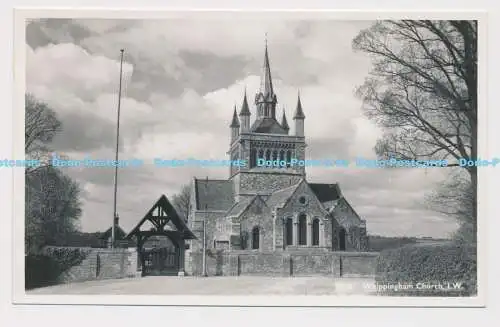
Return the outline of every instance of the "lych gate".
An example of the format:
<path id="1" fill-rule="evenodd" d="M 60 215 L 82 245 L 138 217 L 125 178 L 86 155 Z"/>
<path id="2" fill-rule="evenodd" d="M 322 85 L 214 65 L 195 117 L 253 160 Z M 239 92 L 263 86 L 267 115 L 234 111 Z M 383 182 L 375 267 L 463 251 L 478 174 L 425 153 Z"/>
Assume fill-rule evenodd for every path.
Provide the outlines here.
<path id="1" fill-rule="evenodd" d="M 184 275 L 184 266 L 185 240 L 196 239 L 195 235 L 190 231 L 183 219 L 181 219 L 174 208 L 167 199 L 165 195 L 162 195 L 152 208 L 148 211 L 144 217 L 138 224 L 124 239 L 128 239 L 135 238 L 137 243 L 137 249 L 142 270 L 142 276 L 151 275 Z M 167 238 L 168 242 L 160 242 L 161 238 Z M 157 241 L 156 244 L 151 241 Z"/>

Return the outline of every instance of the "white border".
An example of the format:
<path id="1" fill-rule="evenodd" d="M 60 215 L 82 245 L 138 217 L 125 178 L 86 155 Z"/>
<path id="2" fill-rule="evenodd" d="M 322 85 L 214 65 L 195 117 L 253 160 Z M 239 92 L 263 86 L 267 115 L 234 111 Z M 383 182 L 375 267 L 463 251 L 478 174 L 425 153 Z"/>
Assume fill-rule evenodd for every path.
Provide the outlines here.
<path id="1" fill-rule="evenodd" d="M 26 295 L 24 289 L 24 170 L 15 169 L 13 196 L 15 200 L 13 210 L 14 215 L 13 226 L 14 249 L 13 286 L 12 294 L 14 303 L 19 304 L 90 304 L 113 305 L 176 305 L 263 306 L 379 306 L 468 307 L 478 307 L 486 305 L 486 243 L 478 241 L 478 296 L 470 298 L 434 298 L 333 296 L 196 296 L 125 296 L 99 295 L 95 296 L 49 295 Z M 233 9 L 224 13 L 219 10 L 193 11 L 152 11 L 129 9 L 119 10 L 87 9 L 83 10 L 57 9 L 25 9 L 15 12 L 14 74 L 15 78 L 14 117 L 14 145 L 13 158 L 24 158 L 24 101 L 25 79 L 25 30 L 24 19 L 29 18 L 127 18 L 142 19 L 153 18 L 157 19 L 183 16 L 200 15 L 207 17 L 234 17 L 235 11 L 242 15 L 253 15 L 257 12 L 241 12 Z M 478 11 L 416 12 L 378 11 L 367 12 L 355 11 L 287 11 L 268 10 L 264 12 L 259 11 L 260 17 L 281 17 L 285 15 L 289 18 L 355 20 L 390 19 L 408 18 L 417 19 L 479 19 L 479 47 L 478 51 L 479 63 L 479 109 L 478 131 L 479 157 L 492 157 L 486 150 L 487 133 L 486 70 L 486 13 Z M 487 240 L 486 229 L 486 192 L 488 188 L 485 171 L 480 169 L 478 177 L 478 195 L 481 200 L 478 204 L 478 240 Z"/>

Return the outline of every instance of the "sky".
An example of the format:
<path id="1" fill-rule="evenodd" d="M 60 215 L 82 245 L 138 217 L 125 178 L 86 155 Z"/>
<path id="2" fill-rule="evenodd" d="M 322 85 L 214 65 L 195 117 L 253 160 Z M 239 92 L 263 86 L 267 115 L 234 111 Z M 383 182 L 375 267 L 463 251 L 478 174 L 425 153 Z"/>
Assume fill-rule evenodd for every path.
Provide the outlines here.
<path id="1" fill-rule="evenodd" d="M 358 33 L 373 23 L 367 21 L 291 20 L 245 16 L 240 18 L 236 12 L 231 18 L 215 19 L 197 17 L 156 20 L 97 19 L 47 19 L 29 22 L 26 28 L 26 90 L 49 105 L 57 114 L 64 129 L 54 139 L 52 146 L 55 151 L 74 159 L 114 159 L 116 142 L 116 118 L 121 48 L 125 49 L 124 57 L 120 128 L 120 159 L 143 159 L 145 166 L 119 169 L 117 205 L 121 228 L 130 231 L 163 193 L 170 198 L 194 178 L 228 178 L 229 168 L 177 168 L 155 167 L 152 163 L 154 158 L 173 159 L 189 158 L 226 160 L 230 133 L 229 127 L 235 105 L 240 108 L 245 90 L 251 104 L 260 84 L 266 34 L 274 86 L 278 99 L 277 117 L 285 111 L 293 134 L 293 116 L 299 90 L 305 117 L 306 159 L 352 159 L 356 157 L 375 159 L 373 148 L 382 131 L 362 114 L 361 101 L 354 96 L 354 91 L 368 75 L 372 64 L 367 54 L 352 52 L 351 41 Z M 319 183 L 339 183 L 344 195 L 360 216 L 366 220 L 368 233 L 373 235 L 446 237 L 458 227 L 453 220 L 426 209 L 425 196 L 439 185 L 444 175 L 440 169 L 368 169 L 351 166 L 347 168 L 323 167 L 307 168 L 307 181 Z M 66 173 L 79 182 L 83 190 L 81 227 L 83 231 L 102 231 L 110 227 L 113 214 L 113 188 L 114 168 L 75 168 L 65 169 Z M 252 119 L 256 109 L 251 105 Z"/>

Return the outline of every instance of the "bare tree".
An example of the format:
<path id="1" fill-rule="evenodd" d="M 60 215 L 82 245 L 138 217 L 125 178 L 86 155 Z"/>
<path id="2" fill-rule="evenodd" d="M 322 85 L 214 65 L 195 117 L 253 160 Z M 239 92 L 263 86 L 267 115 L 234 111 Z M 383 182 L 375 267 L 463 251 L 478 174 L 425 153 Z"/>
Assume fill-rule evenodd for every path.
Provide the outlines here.
<path id="1" fill-rule="evenodd" d="M 450 167 L 459 166 L 459 159 L 477 160 L 477 21 L 432 21 L 426 20 L 412 21 L 382 21 L 363 31 L 353 40 L 353 49 L 368 53 L 373 59 L 374 66 L 364 84 L 356 92 L 363 101 L 366 115 L 384 128 L 385 135 L 376 143 L 375 150 L 379 156 L 385 158 L 389 157 L 412 160 L 422 160 L 429 159 L 448 160 Z M 468 174 L 472 189 L 474 220 L 476 212 L 477 166 L 463 167 Z"/>
<path id="2" fill-rule="evenodd" d="M 48 165 L 49 154 L 51 150 L 48 146 L 56 134 L 62 130 L 62 124 L 58 119 L 54 111 L 44 103 L 39 101 L 29 94 L 25 94 L 25 151 L 27 159 L 31 159 L 40 160 L 41 165 L 37 167 L 26 167 L 26 173 L 30 174 L 34 171 Z"/>
<path id="3" fill-rule="evenodd" d="M 435 190 L 425 196 L 430 209 L 455 218 L 459 222 L 460 227 L 455 233 L 454 238 L 470 242 L 475 242 L 477 238 L 475 232 L 474 209 L 475 211 L 474 196 L 474 188 L 466 173 L 462 170 L 456 170 L 451 172 L 447 180 Z"/>
<path id="4" fill-rule="evenodd" d="M 182 219 L 187 222 L 190 208 L 190 197 L 191 189 L 190 185 L 184 185 L 181 190 L 178 194 L 174 195 L 172 202 L 172 204 Z"/>

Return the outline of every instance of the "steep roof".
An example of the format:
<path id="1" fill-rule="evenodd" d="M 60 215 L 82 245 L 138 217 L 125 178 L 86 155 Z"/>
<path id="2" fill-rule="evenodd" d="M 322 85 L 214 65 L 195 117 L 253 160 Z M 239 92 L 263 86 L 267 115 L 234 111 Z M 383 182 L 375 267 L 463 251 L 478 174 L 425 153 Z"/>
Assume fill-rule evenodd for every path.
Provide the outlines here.
<path id="1" fill-rule="evenodd" d="M 218 210 L 225 211 L 231 208 L 234 203 L 234 196 L 233 183 L 228 180 L 195 179 L 194 190 L 195 192 L 196 210 Z"/>
<path id="2" fill-rule="evenodd" d="M 300 181 L 299 183 L 277 191 L 273 193 L 272 194 L 267 200 L 266 203 L 270 208 L 278 207 L 282 207 L 286 202 L 292 195 L 300 184 Z"/>
<path id="3" fill-rule="evenodd" d="M 267 117 L 265 118 L 257 119 L 253 124 L 251 128 L 251 132 L 258 133 L 281 134 L 287 135 L 289 133 L 273 118 Z"/>
<path id="4" fill-rule="evenodd" d="M 339 185 L 336 183 L 331 184 L 327 183 L 309 183 L 309 185 L 321 203 L 337 200 L 341 197 L 341 193 Z"/>
<path id="5" fill-rule="evenodd" d="M 228 216 L 233 217 L 237 217 L 241 215 L 253 201 L 256 197 L 257 196 L 247 196 L 242 198 L 241 199 L 241 200 L 233 205 L 228 211 L 229 212 L 225 215 Z"/>
<path id="6" fill-rule="evenodd" d="M 129 239 L 133 236 L 141 233 L 141 227 L 148 221 L 154 225 L 159 222 L 156 220 L 160 218 L 161 213 L 161 219 L 167 218 L 165 219 L 164 224 L 156 225 L 155 228 L 163 230 L 167 223 L 172 223 L 176 230 L 181 233 L 183 239 L 196 239 L 196 237 L 187 226 L 184 220 L 180 218 L 177 212 L 165 195 L 161 195 L 160 197 L 135 227 L 127 234 L 125 238 Z M 155 216 L 155 211 L 158 211 L 158 216 Z"/>

